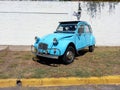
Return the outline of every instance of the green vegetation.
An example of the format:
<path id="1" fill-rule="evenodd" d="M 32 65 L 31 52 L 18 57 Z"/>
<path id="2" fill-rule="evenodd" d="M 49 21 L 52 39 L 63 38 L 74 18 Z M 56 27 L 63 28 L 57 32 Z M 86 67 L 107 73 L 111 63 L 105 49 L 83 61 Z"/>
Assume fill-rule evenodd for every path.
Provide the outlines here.
<path id="1" fill-rule="evenodd" d="M 66 65 L 62 64 L 59 60 L 54 60 L 42 58 L 39 60 L 37 59 L 36 61 L 32 60 L 33 56 L 31 53 L 32 52 L 19 52 L 7 51 L 7 53 L 6 55 L 4 51 L 0 52 L 0 78 L 44 78 L 49 77 L 47 78 L 54 77 L 84 77 L 99 76 L 116 75 L 120 75 L 120 68 L 119 70 L 120 64 L 120 47 L 96 47 L 94 52 L 93 53 L 87 52 L 86 53 L 87 49 L 84 50 L 79 53 L 84 53 L 79 56 L 76 57 L 74 62 L 72 64 Z"/>

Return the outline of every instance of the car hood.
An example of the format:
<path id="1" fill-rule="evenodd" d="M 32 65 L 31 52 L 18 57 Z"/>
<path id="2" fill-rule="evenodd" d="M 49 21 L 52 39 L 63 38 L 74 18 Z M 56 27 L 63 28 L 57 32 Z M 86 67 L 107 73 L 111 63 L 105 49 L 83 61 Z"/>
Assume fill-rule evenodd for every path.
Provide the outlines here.
<path id="1" fill-rule="evenodd" d="M 53 42 L 53 40 L 55 37 L 58 41 L 62 39 L 69 38 L 73 36 L 73 34 L 70 34 L 66 33 L 68 34 L 64 33 L 52 33 L 54 34 L 50 34 L 42 38 L 41 37 L 41 42 L 46 42 L 44 43 Z"/>

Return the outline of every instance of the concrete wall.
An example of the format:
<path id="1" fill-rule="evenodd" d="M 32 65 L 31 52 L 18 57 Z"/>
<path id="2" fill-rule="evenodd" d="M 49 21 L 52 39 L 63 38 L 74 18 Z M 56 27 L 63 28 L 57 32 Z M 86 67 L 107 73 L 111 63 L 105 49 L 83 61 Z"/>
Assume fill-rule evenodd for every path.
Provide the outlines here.
<path id="1" fill-rule="evenodd" d="M 76 20 L 75 16 L 73 16 L 73 12 L 77 10 L 78 6 L 78 2 L 42 2 L 36 1 L 38 2 L 24 1 L 20 1 L 22 2 L 16 1 L 0 1 L 0 45 L 30 45 L 34 43 L 34 38 L 35 36 L 39 36 L 41 37 L 47 34 L 51 33 L 55 30 L 57 26 L 59 21 L 74 20 Z M 86 11 L 86 8 L 82 2 L 82 15 L 81 20 L 83 20 L 89 22 L 92 26 L 94 34 L 96 37 L 96 39 L 97 45 L 114 46 L 120 46 L 120 17 L 119 19 L 120 12 L 119 7 L 120 9 L 120 4 L 117 5 L 115 11 L 110 15 L 108 12 L 108 6 L 107 4 L 105 8 L 102 12 L 102 13 L 95 18 L 91 18 Z"/>

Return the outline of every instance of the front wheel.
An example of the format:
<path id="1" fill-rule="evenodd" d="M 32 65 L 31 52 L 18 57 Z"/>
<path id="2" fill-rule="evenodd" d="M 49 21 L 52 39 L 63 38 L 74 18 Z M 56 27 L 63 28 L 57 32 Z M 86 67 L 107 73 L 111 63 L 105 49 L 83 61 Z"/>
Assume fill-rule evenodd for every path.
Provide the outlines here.
<path id="1" fill-rule="evenodd" d="M 62 61 L 66 64 L 69 64 L 73 62 L 75 57 L 75 49 L 71 46 L 69 46 L 65 52 L 62 59 L 64 60 Z"/>

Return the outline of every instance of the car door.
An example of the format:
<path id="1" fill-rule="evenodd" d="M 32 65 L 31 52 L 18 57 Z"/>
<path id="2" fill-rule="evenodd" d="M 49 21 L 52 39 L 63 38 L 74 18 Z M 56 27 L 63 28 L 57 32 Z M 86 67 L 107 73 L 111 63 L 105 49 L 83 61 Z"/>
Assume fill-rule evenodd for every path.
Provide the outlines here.
<path id="1" fill-rule="evenodd" d="M 78 28 L 78 33 L 76 39 L 76 46 L 77 50 L 81 50 L 80 49 L 85 47 L 86 45 L 85 30 L 85 26 L 84 25 L 80 25 Z"/>
<path id="2" fill-rule="evenodd" d="M 85 26 L 85 36 L 86 42 L 86 46 L 89 46 L 90 45 L 90 41 L 91 31 L 89 27 L 89 25 L 85 25 L 84 28 Z"/>

